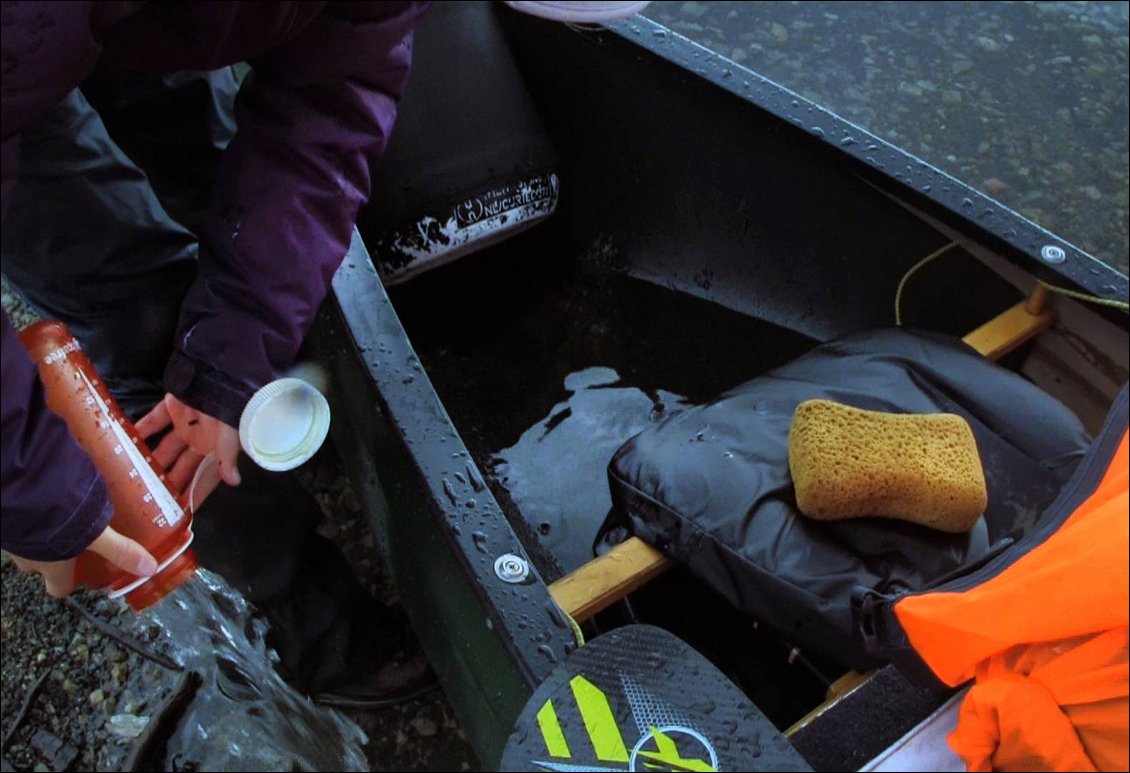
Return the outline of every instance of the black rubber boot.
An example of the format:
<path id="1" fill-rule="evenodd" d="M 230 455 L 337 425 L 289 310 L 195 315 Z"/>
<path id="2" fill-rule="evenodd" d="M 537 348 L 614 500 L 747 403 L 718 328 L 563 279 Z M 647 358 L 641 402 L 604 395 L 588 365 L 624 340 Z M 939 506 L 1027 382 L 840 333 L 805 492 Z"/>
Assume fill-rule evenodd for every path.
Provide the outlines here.
<path id="1" fill-rule="evenodd" d="M 321 515 L 316 501 L 291 473 L 266 472 L 242 456 L 240 464 L 241 484 L 236 487 L 221 485 L 208 498 L 194 517 L 195 549 L 202 565 L 222 576 L 264 614 L 270 625 L 267 643 L 278 652 L 282 673 L 295 687 L 312 696 L 326 694 L 329 703 L 334 695 L 361 703 L 400 698 L 428 681 L 423 678 L 397 678 L 396 663 L 403 662 L 405 672 L 418 670 L 418 659 L 407 653 L 415 647 L 407 622 L 400 610 L 380 604 L 355 578 L 339 548 L 315 531 Z"/>

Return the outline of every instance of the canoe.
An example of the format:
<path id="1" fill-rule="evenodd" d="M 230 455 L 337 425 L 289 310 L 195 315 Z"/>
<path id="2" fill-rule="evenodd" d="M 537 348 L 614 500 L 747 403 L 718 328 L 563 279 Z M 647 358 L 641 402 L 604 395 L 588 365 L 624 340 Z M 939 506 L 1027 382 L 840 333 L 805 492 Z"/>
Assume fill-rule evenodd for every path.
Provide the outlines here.
<path id="1" fill-rule="evenodd" d="M 1128 374 L 1125 312 L 1060 292 L 1126 303 L 1127 277 L 963 183 L 772 82 L 643 18 L 581 27 L 549 23 L 490 3 L 439 6 L 417 34 L 414 72 L 388 154 L 377 169 L 374 194 L 308 343 L 330 372 L 334 437 L 413 625 L 484 768 L 498 768 L 533 695 L 590 645 L 639 626 L 666 631 L 716 664 L 806 764 L 816 769 L 859 769 L 876 760 L 953 696 L 920 688 L 891 665 L 862 670 L 806 650 L 736 611 L 692 573 L 637 537 L 596 558 L 593 547 L 612 503 L 607 470 L 614 452 L 641 431 L 834 340 L 894 325 L 897 305 L 908 327 L 959 338 L 1066 406 L 1091 433 L 1097 432 Z"/>

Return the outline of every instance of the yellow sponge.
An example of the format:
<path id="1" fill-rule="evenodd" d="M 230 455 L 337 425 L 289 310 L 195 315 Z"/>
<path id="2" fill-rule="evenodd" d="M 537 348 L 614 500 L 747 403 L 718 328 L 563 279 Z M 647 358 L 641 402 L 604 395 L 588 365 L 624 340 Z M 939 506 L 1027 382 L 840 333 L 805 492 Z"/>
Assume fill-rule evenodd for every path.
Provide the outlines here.
<path id="1" fill-rule="evenodd" d="M 809 517 L 820 520 L 837 520 L 866 516 L 882 516 L 910 521 L 946 532 L 961 533 L 971 529 L 987 506 L 987 493 L 983 469 L 971 428 L 962 417 L 951 414 L 891 414 L 859 409 L 826 400 L 808 400 L 797 406 L 789 433 L 789 467 L 795 486 L 798 509 Z"/>

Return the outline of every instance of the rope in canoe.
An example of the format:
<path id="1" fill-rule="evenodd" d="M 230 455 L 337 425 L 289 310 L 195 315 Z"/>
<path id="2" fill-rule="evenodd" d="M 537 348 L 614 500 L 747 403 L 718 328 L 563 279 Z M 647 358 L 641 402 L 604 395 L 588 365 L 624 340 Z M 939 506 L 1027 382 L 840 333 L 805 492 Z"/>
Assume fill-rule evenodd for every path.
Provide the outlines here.
<path id="1" fill-rule="evenodd" d="M 1091 295 L 1052 285 L 1042 280 L 1037 280 L 1039 284 L 1051 291 L 1079 300 L 1119 309 L 1125 312 L 1130 312 L 1130 304 L 1121 300 L 1104 298 Z"/>
<path id="2" fill-rule="evenodd" d="M 955 241 L 947 244 L 938 249 L 912 266 L 904 275 L 898 285 L 895 298 L 895 320 L 897 326 L 902 326 L 901 302 L 904 289 L 908 281 L 916 272 L 955 247 L 959 246 L 959 242 Z M 1130 306 L 1127 302 L 1115 299 L 1104 298 L 1053 285 L 1037 278 L 1036 282 L 1050 291 L 1078 300 L 1095 304 L 1114 308 L 1130 313 Z"/>
<path id="3" fill-rule="evenodd" d="M 895 318 L 897 326 L 902 326 L 901 301 L 905 285 L 913 274 L 934 260 L 947 252 L 953 248 L 959 246 L 958 242 L 954 241 L 940 248 L 918 262 L 907 271 L 902 278 L 897 288 L 895 300 Z"/>

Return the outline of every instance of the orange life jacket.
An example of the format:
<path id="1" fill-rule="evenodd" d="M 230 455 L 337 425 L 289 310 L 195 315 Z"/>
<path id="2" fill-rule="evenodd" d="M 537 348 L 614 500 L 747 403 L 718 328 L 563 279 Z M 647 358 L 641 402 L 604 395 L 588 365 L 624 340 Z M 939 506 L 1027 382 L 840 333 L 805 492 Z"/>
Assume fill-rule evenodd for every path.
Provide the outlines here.
<path id="1" fill-rule="evenodd" d="M 968 576 L 930 591 L 905 595 L 889 604 L 886 640 L 894 628 L 937 679 L 952 687 L 973 680 L 960 709 L 958 725 L 948 741 L 970 770 L 1128 770 L 1128 755 L 1128 610 L 1130 606 L 1128 486 L 1127 392 L 1124 388 L 1105 426 L 1069 484 L 1051 508 L 1043 527 Z M 888 625 L 891 612 L 898 626 Z"/>

